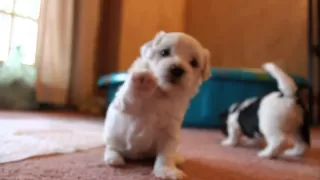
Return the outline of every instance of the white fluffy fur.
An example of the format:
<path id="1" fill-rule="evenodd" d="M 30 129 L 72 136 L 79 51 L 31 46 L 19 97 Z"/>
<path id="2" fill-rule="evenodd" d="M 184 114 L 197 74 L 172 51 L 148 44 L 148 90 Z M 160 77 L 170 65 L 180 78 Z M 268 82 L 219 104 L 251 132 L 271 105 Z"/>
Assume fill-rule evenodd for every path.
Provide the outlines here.
<path id="1" fill-rule="evenodd" d="M 140 50 L 141 55 L 132 65 L 128 71 L 129 75 L 116 94 L 115 98 L 109 107 L 106 115 L 104 136 L 106 147 L 104 158 L 105 162 L 111 165 L 121 165 L 125 164 L 125 159 L 140 159 L 150 157 L 156 157 L 153 173 L 156 177 L 166 179 L 182 179 L 185 175 L 176 165 L 183 162 L 183 158 L 177 152 L 181 125 L 190 100 L 197 92 L 202 82 L 210 77 L 209 51 L 203 48 L 199 42 L 192 37 L 183 33 L 166 33 L 162 31 L 158 33 L 153 40 L 143 45 Z M 185 71 L 185 73 L 177 84 L 173 84 L 168 81 L 169 71 L 171 65 L 180 65 Z M 170 57 L 161 57 L 159 52 L 165 48 L 170 48 L 172 51 Z M 197 58 L 199 65 L 198 69 L 191 67 L 190 62 L 193 58 Z"/>
<path id="2" fill-rule="evenodd" d="M 307 144 L 301 140 L 297 130 L 303 122 L 303 111 L 301 107 L 296 104 L 294 94 L 297 89 L 297 87 L 293 80 L 278 67 L 272 63 L 267 63 L 262 67 L 267 71 L 277 80 L 279 89 L 284 93 L 284 97 L 280 98 L 279 97 L 280 92 L 272 92 L 263 97 L 258 112 L 259 124 L 259 128 L 262 134 L 264 135 L 267 145 L 263 150 L 258 153 L 258 157 L 269 158 L 278 156 L 281 148 L 287 135 L 293 135 L 294 143 L 294 147 L 285 151 L 283 155 L 290 156 L 296 156 L 303 155 L 307 148 Z M 238 111 L 229 114 L 227 124 L 228 137 L 220 143 L 223 145 L 230 147 L 238 144 L 241 134 L 241 130 L 237 118 L 240 112 Z M 243 103 L 244 107 L 252 103 L 252 99 L 249 99 Z M 231 106 L 230 109 L 231 111 L 234 106 Z"/>
<path id="3" fill-rule="evenodd" d="M 298 88 L 297 87 L 293 79 L 291 78 L 285 73 L 276 65 L 273 63 L 267 63 L 263 65 L 263 68 L 272 76 L 276 79 L 278 83 L 278 87 L 280 91 L 284 93 L 284 95 L 289 96 L 293 96 L 296 92 Z"/>

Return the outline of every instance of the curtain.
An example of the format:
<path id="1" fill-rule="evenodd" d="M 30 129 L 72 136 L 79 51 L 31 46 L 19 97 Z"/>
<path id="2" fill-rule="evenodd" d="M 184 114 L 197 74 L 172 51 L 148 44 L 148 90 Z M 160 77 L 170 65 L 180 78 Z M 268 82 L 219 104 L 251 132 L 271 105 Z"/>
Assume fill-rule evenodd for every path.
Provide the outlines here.
<path id="1" fill-rule="evenodd" d="M 36 95 L 39 102 L 61 105 L 75 105 L 79 107 L 89 103 L 94 97 L 95 76 L 93 71 L 96 59 L 96 54 L 95 50 L 97 45 L 97 38 L 100 14 L 100 0 L 43 0 L 41 7 L 39 26 L 36 62 L 37 71 Z"/>

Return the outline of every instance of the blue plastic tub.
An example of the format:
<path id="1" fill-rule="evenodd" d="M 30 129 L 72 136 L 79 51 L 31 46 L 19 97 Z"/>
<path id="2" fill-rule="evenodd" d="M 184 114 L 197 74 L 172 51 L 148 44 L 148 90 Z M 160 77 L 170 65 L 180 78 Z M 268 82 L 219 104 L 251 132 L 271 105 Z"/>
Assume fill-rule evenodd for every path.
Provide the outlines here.
<path id="1" fill-rule="evenodd" d="M 192 100 L 184 120 L 183 125 L 185 127 L 210 128 L 218 128 L 221 124 L 218 118 L 220 113 L 223 111 L 236 101 L 242 100 L 249 97 L 256 96 L 260 96 L 272 91 L 277 90 L 277 85 L 275 80 L 265 72 L 251 69 L 233 69 L 213 68 L 211 78 L 202 85 L 199 92 Z M 114 73 L 101 77 L 98 82 L 98 86 L 102 87 L 106 87 L 107 93 L 106 101 L 108 105 L 112 100 L 118 87 L 122 84 L 126 77 L 126 73 L 121 72 L 119 73 Z M 299 76 L 292 76 L 298 85 L 309 87 L 309 83 L 303 78 Z"/>

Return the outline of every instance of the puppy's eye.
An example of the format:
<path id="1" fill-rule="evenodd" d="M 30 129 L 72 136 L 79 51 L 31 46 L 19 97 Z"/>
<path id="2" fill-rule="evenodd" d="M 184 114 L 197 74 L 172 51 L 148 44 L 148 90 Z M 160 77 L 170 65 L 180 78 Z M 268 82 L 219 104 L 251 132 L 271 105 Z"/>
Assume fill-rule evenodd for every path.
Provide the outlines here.
<path id="1" fill-rule="evenodd" d="M 190 65 L 194 68 L 197 68 L 198 66 L 198 62 L 196 58 L 194 58 L 190 61 Z"/>
<path id="2" fill-rule="evenodd" d="M 167 57 L 171 55 L 171 51 L 168 47 L 167 49 L 164 49 L 160 51 L 160 55 L 163 57 Z"/>

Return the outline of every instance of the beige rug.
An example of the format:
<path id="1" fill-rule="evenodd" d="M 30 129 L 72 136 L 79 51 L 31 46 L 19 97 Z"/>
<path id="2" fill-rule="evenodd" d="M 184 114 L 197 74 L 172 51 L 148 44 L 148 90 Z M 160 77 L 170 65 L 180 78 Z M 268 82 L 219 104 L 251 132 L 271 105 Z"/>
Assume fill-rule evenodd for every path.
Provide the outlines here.
<path id="1" fill-rule="evenodd" d="M 32 157 L 43 155 L 47 155 L 59 153 L 69 153 L 81 150 L 86 150 L 103 146 L 103 141 L 102 137 L 103 125 L 102 121 L 100 122 L 95 122 L 75 119 L 71 120 L 67 118 L 65 120 L 57 118 L 59 119 L 27 120 L 0 120 L 0 159 L 0 163 L 4 163 L 18 161 Z"/>

